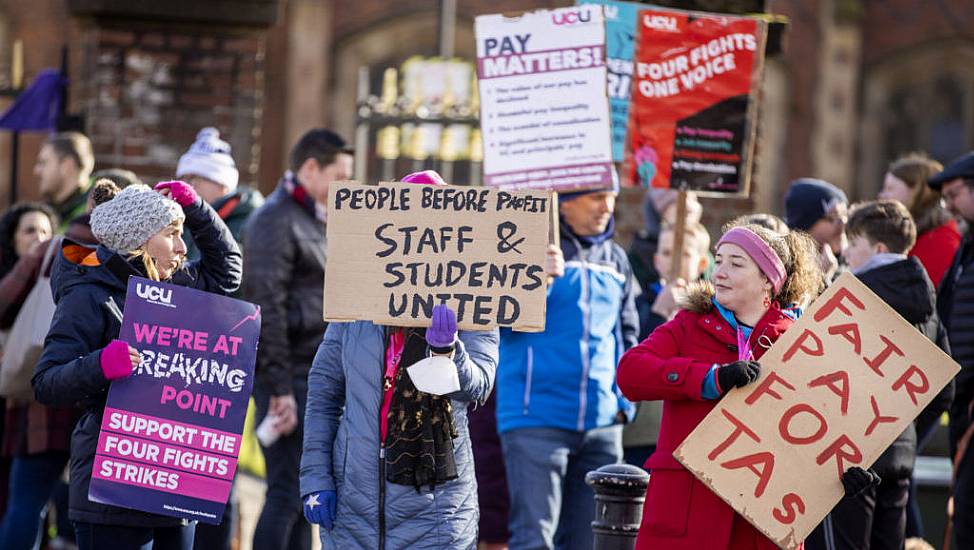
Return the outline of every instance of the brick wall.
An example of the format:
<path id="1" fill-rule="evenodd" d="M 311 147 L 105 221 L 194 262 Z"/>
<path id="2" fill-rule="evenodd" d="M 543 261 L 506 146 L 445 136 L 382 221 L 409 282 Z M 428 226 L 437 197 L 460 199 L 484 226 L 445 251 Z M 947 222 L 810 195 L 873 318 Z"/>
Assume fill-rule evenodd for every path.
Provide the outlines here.
<path id="1" fill-rule="evenodd" d="M 83 40 L 83 73 L 80 103 L 86 117 L 88 134 L 94 145 L 98 168 L 123 167 L 134 171 L 148 182 L 172 177 L 179 157 L 194 140 L 199 128 L 215 125 L 231 146 L 243 183 L 252 182 L 257 174 L 263 104 L 264 40 L 262 31 L 226 29 L 222 31 L 209 25 L 204 31 L 187 25 L 173 26 L 129 23 L 86 27 Z"/>

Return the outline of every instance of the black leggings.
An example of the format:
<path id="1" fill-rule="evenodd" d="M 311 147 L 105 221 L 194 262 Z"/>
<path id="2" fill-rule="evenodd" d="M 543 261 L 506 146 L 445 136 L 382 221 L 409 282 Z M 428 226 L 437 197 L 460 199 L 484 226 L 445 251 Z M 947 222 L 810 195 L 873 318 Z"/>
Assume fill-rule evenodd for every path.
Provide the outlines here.
<path id="1" fill-rule="evenodd" d="M 102 549 L 123 550 L 192 550 L 195 528 L 195 524 L 180 526 L 155 528 L 147 527 L 135 527 L 75 522 L 78 550 L 98 550 Z"/>

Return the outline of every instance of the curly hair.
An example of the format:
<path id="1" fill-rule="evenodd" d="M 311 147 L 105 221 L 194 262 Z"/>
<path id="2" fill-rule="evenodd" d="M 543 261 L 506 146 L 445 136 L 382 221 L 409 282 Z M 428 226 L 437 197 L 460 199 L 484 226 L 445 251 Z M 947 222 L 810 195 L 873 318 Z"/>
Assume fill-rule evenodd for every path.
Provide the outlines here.
<path id="1" fill-rule="evenodd" d="M 824 277 L 817 261 L 817 247 L 815 241 L 806 233 L 799 231 L 792 231 L 784 236 L 762 225 L 754 224 L 739 225 L 758 235 L 776 254 L 785 266 L 787 277 L 780 291 L 774 298 L 783 308 L 798 304 L 806 304 L 818 296 L 824 289 Z"/>
<path id="2" fill-rule="evenodd" d="M 39 212 L 46 215 L 49 219 L 52 227 L 56 231 L 59 223 L 57 215 L 52 208 L 45 204 L 34 202 L 24 202 L 13 205 L 0 216 L 0 277 L 4 276 L 11 271 L 19 258 L 15 248 L 15 235 L 21 218 L 28 213 Z"/>
<path id="3" fill-rule="evenodd" d="M 781 235 L 785 235 L 791 231 L 785 222 L 777 216 L 766 213 L 754 213 L 740 216 L 726 223 L 721 229 L 723 234 L 735 227 L 753 224 L 761 226 L 771 230 Z"/>

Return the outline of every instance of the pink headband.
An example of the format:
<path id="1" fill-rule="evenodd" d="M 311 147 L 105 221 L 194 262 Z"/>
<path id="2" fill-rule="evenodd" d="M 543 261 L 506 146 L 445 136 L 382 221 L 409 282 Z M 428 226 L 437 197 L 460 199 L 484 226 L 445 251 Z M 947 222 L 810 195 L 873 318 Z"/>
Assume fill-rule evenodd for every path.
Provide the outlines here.
<path id="1" fill-rule="evenodd" d="M 735 227 L 724 234 L 718 243 L 716 249 L 726 243 L 734 244 L 742 248 L 751 258 L 768 278 L 773 286 L 775 295 L 779 292 L 787 278 L 787 274 L 784 264 L 774 251 L 762 238 L 752 231 L 742 227 Z"/>

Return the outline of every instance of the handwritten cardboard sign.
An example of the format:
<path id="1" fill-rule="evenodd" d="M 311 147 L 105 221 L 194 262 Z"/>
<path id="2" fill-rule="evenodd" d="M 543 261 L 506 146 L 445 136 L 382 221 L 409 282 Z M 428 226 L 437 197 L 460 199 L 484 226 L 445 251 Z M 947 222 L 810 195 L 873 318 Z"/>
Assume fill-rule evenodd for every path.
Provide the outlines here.
<path id="1" fill-rule="evenodd" d="M 328 321 L 368 320 L 392 326 L 428 326 L 434 304 L 446 303 L 456 312 L 460 329 L 481 330 L 502 326 L 524 331 L 544 330 L 547 277 L 543 269 L 553 205 L 551 193 L 543 191 L 506 192 L 487 188 L 386 183 L 374 187 L 349 181 L 330 185 L 324 301 L 324 318 Z"/>
<path id="2" fill-rule="evenodd" d="M 134 277 L 128 283 L 123 322 L 119 338 L 140 351 L 142 360 L 131 376 L 112 382 L 101 426 L 89 490 L 90 500 L 154 513 L 216 524 L 221 522 L 234 478 L 248 403 L 252 391 L 255 360 L 260 330 L 259 308 L 246 302 L 193 289 Z"/>
<path id="3" fill-rule="evenodd" d="M 759 19 L 708 13 L 679 11 L 653 7 L 639 12 L 629 136 L 630 142 L 629 157 L 632 182 L 641 182 L 643 186 L 682 188 L 705 193 L 747 195 L 755 139 L 759 84 L 764 50 L 765 24 Z"/>
<path id="4" fill-rule="evenodd" d="M 507 189 L 547 189 L 560 190 L 609 188 L 612 184 L 612 148 L 609 106 L 606 89 L 605 30 L 602 7 L 597 5 L 581 6 L 531 12 L 514 17 L 499 14 L 476 16 L 475 27 L 484 152 L 484 184 Z"/>
<path id="5" fill-rule="evenodd" d="M 868 468 L 960 369 L 957 364 L 848 272 L 839 278 L 761 358 L 762 376 L 757 382 L 728 393 L 674 453 L 675 458 L 762 532 L 783 548 L 796 548 L 844 495 L 840 475 L 853 465 Z"/>

